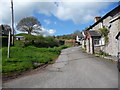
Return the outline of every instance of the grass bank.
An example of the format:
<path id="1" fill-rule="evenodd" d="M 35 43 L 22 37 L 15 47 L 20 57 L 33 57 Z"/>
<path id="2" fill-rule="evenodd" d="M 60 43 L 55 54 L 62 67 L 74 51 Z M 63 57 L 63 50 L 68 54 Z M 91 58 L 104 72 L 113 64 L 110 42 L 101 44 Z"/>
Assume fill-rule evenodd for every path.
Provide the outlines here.
<path id="1" fill-rule="evenodd" d="M 37 68 L 38 66 L 42 64 L 46 64 L 49 63 L 57 58 L 63 48 L 64 49 L 68 47 L 66 46 L 62 46 L 55 48 L 39 48 L 32 46 L 28 46 L 30 47 L 11 47 L 10 50 L 11 52 L 10 56 L 11 56 L 8 60 L 7 57 L 7 47 L 3 47 L 2 50 L 2 71 L 3 75 L 5 75 L 6 76 L 11 74 L 14 73 L 22 72 L 28 70 Z"/>

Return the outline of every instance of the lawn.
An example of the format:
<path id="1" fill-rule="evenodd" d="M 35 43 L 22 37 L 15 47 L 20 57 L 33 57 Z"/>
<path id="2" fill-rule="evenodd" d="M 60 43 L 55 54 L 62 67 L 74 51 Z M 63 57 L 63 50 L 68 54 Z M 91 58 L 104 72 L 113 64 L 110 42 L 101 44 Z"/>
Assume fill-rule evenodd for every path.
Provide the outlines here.
<path id="1" fill-rule="evenodd" d="M 49 63 L 57 58 L 60 53 L 62 49 L 67 48 L 67 46 L 62 46 L 55 48 L 38 48 L 33 46 L 25 47 L 19 47 L 15 46 L 17 47 L 11 47 L 10 50 L 11 52 L 10 57 L 11 58 L 7 59 L 7 47 L 3 47 L 2 50 L 2 71 L 3 75 L 8 75 L 14 73 L 22 72 L 28 70 L 37 68 L 38 66 L 42 64 L 46 64 Z"/>

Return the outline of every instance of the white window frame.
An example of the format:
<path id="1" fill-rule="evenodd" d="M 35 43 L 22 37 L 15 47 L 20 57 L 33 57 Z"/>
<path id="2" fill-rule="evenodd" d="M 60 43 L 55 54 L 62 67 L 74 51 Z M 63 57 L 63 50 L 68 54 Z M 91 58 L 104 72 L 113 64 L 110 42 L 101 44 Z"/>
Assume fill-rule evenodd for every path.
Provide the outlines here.
<path id="1" fill-rule="evenodd" d="M 96 38 L 94 38 L 94 46 L 99 46 L 100 44 L 100 39 Z M 98 43 L 95 43 L 96 42 Z"/>

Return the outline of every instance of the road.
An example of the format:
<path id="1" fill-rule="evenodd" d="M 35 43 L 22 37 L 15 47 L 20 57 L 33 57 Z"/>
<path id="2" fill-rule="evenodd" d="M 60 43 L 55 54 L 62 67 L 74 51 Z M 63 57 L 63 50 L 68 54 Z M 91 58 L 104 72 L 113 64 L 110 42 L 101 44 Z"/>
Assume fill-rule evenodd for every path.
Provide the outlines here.
<path id="1" fill-rule="evenodd" d="M 93 56 L 95 55 L 90 55 L 86 53 L 85 53 L 78 47 L 73 47 L 71 48 L 70 48 L 63 50 L 61 54 L 54 64 L 50 65 L 44 70 L 35 74 L 30 75 L 19 78 L 3 84 L 3 87 L 6 88 L 118 88 L 118 73 L 117 69 L 116 64 L 110 61 L 97 57 Z"/>

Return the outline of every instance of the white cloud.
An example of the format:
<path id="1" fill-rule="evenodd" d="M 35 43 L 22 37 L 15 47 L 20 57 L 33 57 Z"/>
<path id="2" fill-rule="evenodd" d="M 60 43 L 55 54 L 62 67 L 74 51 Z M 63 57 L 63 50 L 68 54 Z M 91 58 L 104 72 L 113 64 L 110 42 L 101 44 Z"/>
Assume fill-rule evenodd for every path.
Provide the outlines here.
<path id="1" fill-rule="evenodd" d="M 57 31 L 53 29 L 49 29 L 42 27 L 41 26 L 41 31 L 39 31 L 40 34 L 44 36 L 50 36 L 55 34 L 56 32 Z M 33 33 L 31 34 L 35 35 L 37 35 L 39 34 Z"/>
<path id="2" fill-rule="evenodd" d="M 104 9 L 110 4 L 108 3 L 93 2 L 72 2 L 73 3 L 69 2 L 63 2 L 62 4 L 61 2 L 56 11 L 56 12 L 53 13 L 56 17 L 62 20 L 71 20 L 76 24 L 85 23 L 90 21 L 93 20 L 94 16 L 99 15 L 100 15 L 99 11 L 102 9 Z"/>
<path id="3" fill-rule="evenodd" d="M 43 20 L 46 24 L 50 24 L 51 23 L 50 20 L 45 19 Z"/>
<path id="4" fill-rule="evenodd" d="M 61 2 L 57 3 L 57 5 L 53 2 L 30 2 L 34 0 L 26 0 L 27 1 L 25 2 L 21 2 L 18 0 L 14 0 L 14 10 L 15 20 L 15 24 L 17 24 L 19 20 L 23 18 L 24 17 L 33 16 L 33 11 L 35 10 L 39 13 L 44 14 L 49 16 L 53 15 L 59 19 L 64 21 L 67 20 L 71 20 L 76 24 L 85 23 L 90 21 L 93 20 L 94 16 L 99 15 L 100 15 L 99 11 L 102 9 L 104 9 L 109 5 L 111 4 L 107 2 L 103 3 L 99 2 Z M 10 24 L 11 22 L 10 18 L 11 18 L 10 0 L 9 1 L 7 0 L 2 0 L 0 4 L 1 8 L 2 6 L 2 11 L 0 12 L 0 16 L 2 16 L 2 22 L 0 22 L 0 23 L 4 24 L 2 23 Z M 48 24 L 51 22 L 48 21 L 44 21 Z M 22 0 L 22 1 L 26 1 L 24 0 Z M 64 0 L 60 0 L 62 1 Z"/>
<path id="5" fill-rule="evenodd" d="M 42 30 L 43 31 L 39 32 L 45 36 L 54 35 L 56 32 L 56 30 L 52 29 L 47 29 L 43 27 L 42 26 Z"/>

